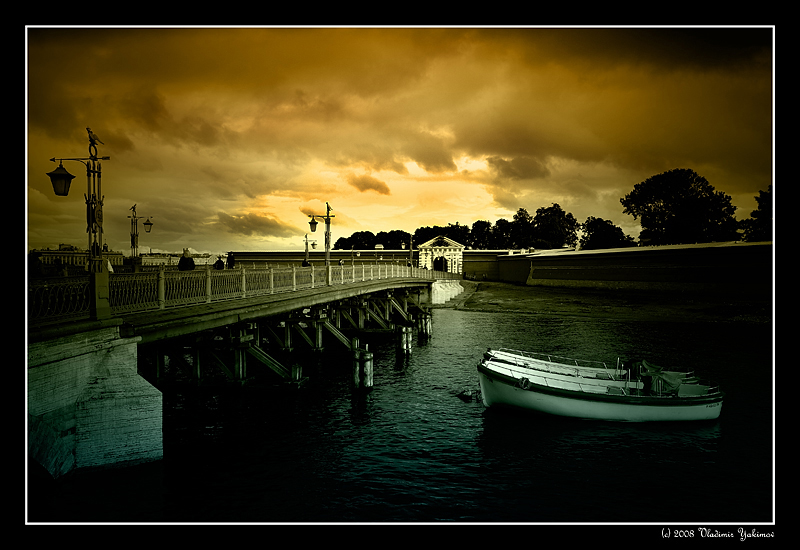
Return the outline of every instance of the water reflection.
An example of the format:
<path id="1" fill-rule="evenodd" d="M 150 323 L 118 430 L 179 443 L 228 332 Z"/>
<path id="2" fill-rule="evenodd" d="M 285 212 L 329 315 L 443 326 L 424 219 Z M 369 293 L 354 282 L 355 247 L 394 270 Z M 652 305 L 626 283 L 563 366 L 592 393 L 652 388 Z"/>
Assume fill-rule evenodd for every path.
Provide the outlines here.
<path id="1" fill-rule="evenodd" d="M 683 462 L 696 459 L 706 461 L 714 458 L 700 455 L 704 453 L 714 454 L 718 452 L 722 429 L 718 420 L 708 422 L 618 423 L 554 417 L 540 414 L 494 409 L 485 411 L 478 444 L 487 459 L 499 456 L 534 454 L 545 456 L 557 461 L 561 458 L 587 457 L 598 463 L 606 460 L 612 463 L 623 457 L 627 460 L 651 461 L 660 463 Z"/>

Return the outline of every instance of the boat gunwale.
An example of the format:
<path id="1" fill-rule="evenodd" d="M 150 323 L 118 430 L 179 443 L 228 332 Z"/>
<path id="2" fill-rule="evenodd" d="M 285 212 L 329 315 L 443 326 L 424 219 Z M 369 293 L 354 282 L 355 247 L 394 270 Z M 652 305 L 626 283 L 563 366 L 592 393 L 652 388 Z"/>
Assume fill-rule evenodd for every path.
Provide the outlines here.
<path id="1" fill-rule="evenodd" d="M 563 368 L 567 368 L 585 371 L 612 372 L 624 375 L 631 369 L 623 365 L 629 361 L 621 357 L 617 358 L 616 365 L 610 367 L 606 361 L 573 358 L 541 352 L 533 352 L 508 348 L 488 348 L 484 355 L 490 355 L 500 361 L 507 361 L 506 356 L 518 357 L 527 360 Z M 649 366 L 660 369 L 664 372 L 689 377 L 696 375 L 693 369 L 673 370 L 650 364 Z M 570 363 L 555 361 L 553 359 L 570 361 Z"/>
<path id="2" fill-rule="evenodd" d="M 486 353 L 490 354 L 494 352 L 506 355 L 517 356 L 525 359 L 548 364 L 560 367 L 584 370 L 594 370 L 599 371 L 620 370 L 618 366 L 613 367 L 609 367 L 605 361 L 580 359 L 561 356 L 540 352 L 531 352 L 509 348 L 489 348 Z M 561 360 L 567 360 L 575 363 L 573 364 L 553 361 L 553 358 Z M 498 357 L 499 361 L 502 358 Z"/>

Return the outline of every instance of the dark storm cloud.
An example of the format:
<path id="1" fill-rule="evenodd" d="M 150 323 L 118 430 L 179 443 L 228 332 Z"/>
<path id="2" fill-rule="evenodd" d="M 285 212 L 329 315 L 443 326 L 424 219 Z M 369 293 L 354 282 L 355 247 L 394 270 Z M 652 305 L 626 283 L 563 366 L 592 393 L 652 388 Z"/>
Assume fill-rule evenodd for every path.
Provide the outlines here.
<path id="1" fill-rule="evenodd" d="M 519 29 L 506 32 L 486 32 L 491 38 L 512 43 L 526 61 L 535 65 L 552 63 L 561 64 L 575 63 L 590 70 L 607 70 L 609 66 L 641 64 L 660 70 L 678 69 L 701 70 L 719 69 L 726 70 L 739 70 L 771 64 L 772 29 L 768 28 L 652 28 L 575 28 Z"/>
<path id="2" fill-rule="evenodd" d="M 432 173 L 449 172 L 457 170 L 456 165 L 453 160 L 453 151 L 446 145 L 445 140 L 425 132 L 418 132 L 406 137 L 406 141 L 402 148 L 403 153 L 420 166 L 427 171 Z"/>
<path id="3" fill-rule="evenodd" d="M 218 223 L 232 232 L 246 236 L 283 237 L 290 237 L 297 234 L 297 229 L 281 222 L 273 217 L 255 214 L 231 215 L 224 212 L 218 212 Z"/>
<path id="4" fill-rule="evenodd" d="M 386 183 L 375 178 L 369 175 L 362 175 L 348 174 L 347 178 L 347 182 L 358 190 L 362 192 L 371 190 L 384 195 L 390 195 L 391 191 Z"/>
<path id="5" fill-rule="evenodd" d="M 516 180 L 531 180 L 548 176 L 550 172 L 544 163 L 538 159 L 531 157 L 516 157 L 509 160 L 494 156 L 487 158 L 487 162 L 498 178 Z"/>
<path id="6" fill-rule="evenodd" d="M 406 166 L 398 159 L 399 153 L 389 146 L 373 143 L 365 143 L 358 141 L 347 144 L 332 156 L 331 161 L 334 166 L 348 168 L 360 165 L 370 171 L 389 171 L 404 175 L 408 173 Z"/>

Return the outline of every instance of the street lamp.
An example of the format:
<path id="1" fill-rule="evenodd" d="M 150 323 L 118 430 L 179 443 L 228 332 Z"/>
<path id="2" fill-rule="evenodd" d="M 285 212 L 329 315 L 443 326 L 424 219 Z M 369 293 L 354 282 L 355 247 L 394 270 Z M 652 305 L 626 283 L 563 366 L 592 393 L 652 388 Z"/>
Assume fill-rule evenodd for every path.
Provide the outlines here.
<path id="1" fill-rule="evenodd" d="M 75 177 L 66 170 L 61 162 L 60 162 L 58 167 L 53 171 L 46 174 L 50 177 L 56 196 L 66 196 L 68 195 L 71 182 Z"/>
<path id="2" fill-rule="evenodd" d="M 330 228 L 331 218 L 336 216 L 330 215 L 331 208 L 326 201 L 326 215 L 315 214 L 307 215 L 313 219 L 309 223 L 312 233 L 316 231 L 318 223 L 315 218 L 318 217 L 325 219 L 325 247 L 326 283 L 329 287 L 331 284 L 330 255 L 330 245 L 331 237 Z"/>
<path id="3" fill-rule="evenodd" d="M 138 230 L 138 220 L 141 219 L 137 216 L 136 209 L 136 203 L 129 209 L 132 211 L 132 215 L 128 216 L 131 220 L 131 254 L 132 262 L 134 262 L 134 271 L 136 271 L 137 263 L 135 259 L 139 257 L 138 248 L 138 239 L 139 235 Z M 146 222 L 143 223 L 146 232 L 150 233 L 153 224 L 148 217 Z"/>
<path id="4" fill-rule="evenodd" d="M 352 245 L 351 248 L 351 263 L 353 268 L 354 266 L 354 257 L 356 256 L 360 257 L 360 250 L 359 252 L 355 252 L 354 249 L 354 245 Z"/>
<path id="5" fill-rule="evenodd" d="M 58 160 L 59 166 L 51 172 L 47 173 L 51 180 L 55 195 L 60 196 L 68 196 L 69 187 L 74 176 L 63 167 L 63 160 L 68 160 L 80 162 L 86 166 L 87 180 L 87 193 L 85 193 L 89 259 L 88 266 L 93 296 L 90 302 L 90 315 L 92 319 L 110 318 L 111 312 L 108 300 L 108 271 L 104 264 L 102 254 L 103 214 L 103 199 L 101 183 L 101 160 L 110 160 L 109 156 L 97 157 L 97 143 L 104 144 L 87 126 L 89 145 L 89 157 L 77 158 L 51 158 L 52 163 Z"/>
<path id="6" fill-rule="evenodd" d="M 309 242 L 314 250 L 316 247 L 316 241 L 310 241 L 308 240 L 308 236 L 306 233 L 305 238 L 305 259 L 303 263 L 303 267 L 306 267 L 310 265 L 309 258 L 309 252 L 308 248 L 309 244 Z"/>

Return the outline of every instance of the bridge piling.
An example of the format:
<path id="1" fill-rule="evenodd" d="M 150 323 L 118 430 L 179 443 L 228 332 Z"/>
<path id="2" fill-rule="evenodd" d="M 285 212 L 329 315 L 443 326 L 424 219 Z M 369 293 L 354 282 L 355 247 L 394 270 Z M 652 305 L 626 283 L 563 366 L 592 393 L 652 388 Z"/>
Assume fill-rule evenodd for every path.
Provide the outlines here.
<path id="1" fill-rule="evenodd" d="M 432 334 L 432 317 L 430 313 L 421 313 L 417 321 L 417 325 L 420 337 L 426 338 L 430 338 Z"/>
<path id="2" fill-rule="evenodd" d="M 373 353 L 368 351 L 368 343 L 363 349 L 359 347 L 359 338 L 353 337 L 351 341 L 351 346 L 353 361 L 353 385 L 355 389 L 364 388 L 371 388 L 373 385 Z"/>
<path id="3" fill-rule="evenodd" d="M 363 386 L 366 388 L 371 388 L 373 385 L 373 353 L 365 350 L 361 352 L 361 359 L 363 374 Z"/>
<path id="4" fill-rule="evenodd" d="M 352 350 L 353 364 L 353 384 L 356 389 L 360 388 L 361 382 L 361 350 L 355 345 Z"/>
<path id="5" fill-rule="evenodd" d="M 398 326 L 397 330 L 398 338 L 398 350 L 402 353 L 408 354 L 411 353 L 412 337 L 412 331 L 411 327 L 403 326 Z"/>
<path id="6" fill-rule="evenodd" d="M 296 362 L 292 365 L 291 372 L 291 380 L 294 382 L 300 382 L 302 378 L 302 365 Z"/>

